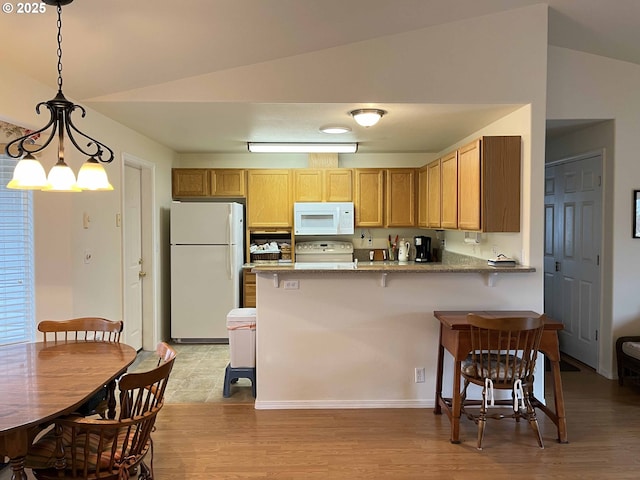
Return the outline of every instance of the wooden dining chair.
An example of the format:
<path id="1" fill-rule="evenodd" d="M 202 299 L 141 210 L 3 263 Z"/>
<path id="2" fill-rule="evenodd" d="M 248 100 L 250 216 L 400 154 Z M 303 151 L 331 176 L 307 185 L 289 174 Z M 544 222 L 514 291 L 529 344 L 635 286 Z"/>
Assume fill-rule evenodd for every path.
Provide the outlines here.
<path id="1" fill-rule="evenodd" d="M 54 429 L 31 446 L 24 465 L 31 468 L 36 479 L 41 480 L 68 479 L 103 480 L 126 480 L 132 470 L 138 469 L 138 480 L 153 479 L 153 455 L 151 434 L 154 428 L 156 418 L 164 403 L 165 390 L 177 354 L 168 344 L 161 344 L 156 351 L 164 353 L 157 367 L 145 372 L 127 373 L 119 379 L 119 414 L 114 420 L 82 417 L 71 415 L 56 420 Z M 151 456 L 149 466 L 144 462 L 147 454 Z"/>
<path id="2" fill-rule="evenodd" d="M 44 334 L 44 342 L 90 341 L 95 341 L 119 343 L 123 329 L 123 321 L 113 321 L 98 317 L 82 317 L 62 321 L 46 320 L 39 322 L 37 329 Z M 108 408 L 109 402 L 109 396 L 113 394 L 113 388 L 106 386 L 78 408 L 77 413 L 87 416 L 97 414 L 104 416 Z M 113 405 L 114 400 L 110 401 Z"/>
<path id="3" fill-rule="evenodd" d="M 39 322 L 37 329 L 43 333 L 44 341 L 60 341 L 83 340 L 89 341 L 120 342 L 121 334 L 123 330 L 123 321 L 113 321 L 98 317 L 81 317 L 62 321 L 46 320 Z"/>
<path id="4" fill-rule="evenodd" d="M 530 399 L 533 394 L 534 371 L 539 347 L 544 327 L 545 315 L 535 318 L 522 317 L 500 318 L 490 318 L 472 314 L 468 314 L 471 338 L 471 353 L 462 364 L 461 374 L 464 379 L 464 385 L 462 395 L 462 412 L 478 425 L 477 448 L 481 450 L 487 418 L 500 419 L 508 417 L 517 419 L 523 418 L 528 421 L 536 436 L 539 447 L 544 448 L 535 411 Z M 482 387 L 482 398 L 481 402 L 467 400 L 467 389 L 471 383 Z M 497 405 L 510 404 L 513 412 L 509 415 L 501 413 L 489 414 L 489 407 Z M 494 390 L 511 390 L 511 400 L 494 401 Z M 479 413 L 473 413 L 479 407 Z"/>

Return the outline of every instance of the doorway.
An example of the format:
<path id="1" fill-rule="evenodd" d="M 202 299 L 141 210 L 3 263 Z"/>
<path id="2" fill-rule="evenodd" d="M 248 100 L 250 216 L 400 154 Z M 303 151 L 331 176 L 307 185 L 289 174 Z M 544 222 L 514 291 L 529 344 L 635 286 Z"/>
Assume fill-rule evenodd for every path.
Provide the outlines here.
<path id="1" fill-rule="evenodd" d="M 155 168 L 153 164 L 125 153 L 123 157 L 123 264 L 124 332 L 125 342 L 137 349 L 154 350 L 159 338 L 156 303 L 157 281 L 157 260 L 154 254 L 155 234 L 153 208 L 153 191 Z"/>
<path id="2" fill-rule="evenodd" d="M 596 369 L 598 368 L 598 345 L 600 333 L 602 286 L 602 268 L 601 264 L 603 212 L 603 152 L 596 152 L 547 164 L 545 168 L 545 189 L 544 276 L 544 295 L 545 313 L 563 322 L 564 328 L 560 333 L 560 347 L 561 351 Z"/>

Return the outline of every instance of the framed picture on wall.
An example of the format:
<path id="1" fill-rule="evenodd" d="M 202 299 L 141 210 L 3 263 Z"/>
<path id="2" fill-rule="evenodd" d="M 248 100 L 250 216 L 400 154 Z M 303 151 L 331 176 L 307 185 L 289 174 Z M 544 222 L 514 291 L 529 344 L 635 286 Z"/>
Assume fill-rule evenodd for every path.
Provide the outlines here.
<path id="1" fill-rule="evenodd" d="M 640 190 L 634 190 L 633 195 L 633 210 L 634 214 L 633 219 L 633 238 L 640 238 Z"/>

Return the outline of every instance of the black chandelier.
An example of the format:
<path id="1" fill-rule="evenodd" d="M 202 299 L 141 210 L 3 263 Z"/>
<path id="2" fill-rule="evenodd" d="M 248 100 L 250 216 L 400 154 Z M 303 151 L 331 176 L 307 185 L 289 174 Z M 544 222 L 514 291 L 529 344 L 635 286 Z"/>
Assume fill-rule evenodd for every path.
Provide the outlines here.
<path id="1" fill-rule="evenodd" d="M 57 51 L 58 91 L 56 96 L 51 100 L 37 104 L 36 111 L 39 115 L 41 107 L 45 107 L 49 110 L 50 118 L 47 124 L 39 130 L 32 131 L 6 145 L 6 154 L 13 158 L 21 158 L 14 170 L 13 177 L 6 188 L 34 190 L 55 191 L 113 190 L 103 166 L 98 162 L 109 163 L 114 159 L 114 153 L 109 147 L 82 132 L 74 124 L 70 114 L 79 109 L 83 118 L 87 113 L 84 108 L 67 100 L 62 91 L 62 19 L 61 21 L 62 5 L 70 4 L 73 0 L 41 0 L 45 4 L 57 7 Z M 65 131 L 68 138 L 75 148 L 88 158 L 79 171 L 77 181 L 73 172 L 64 159 Z M 52 167 L 47 178 L 41 164 L 33 155 L 45 149 L 58 134 L 58 162 Z M 48 130 L 48 136 L 40 146 L 34 142 Z M 87 142 L 84 149 L 80 144 Z"/>

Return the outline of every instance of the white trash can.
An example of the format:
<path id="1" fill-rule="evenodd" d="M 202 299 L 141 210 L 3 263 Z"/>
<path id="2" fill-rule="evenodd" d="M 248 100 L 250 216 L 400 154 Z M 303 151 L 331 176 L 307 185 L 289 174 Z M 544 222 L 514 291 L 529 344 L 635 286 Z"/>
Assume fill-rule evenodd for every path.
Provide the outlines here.
<path id="1" fill-rule="evenodd" d="M 227 316 L 227 326 L 229 337 L 229 342 L 230 364 L 231 368 L 254 368 L 256 365 L 256 342 L 255 338 L 256 330 L 256 308 L 237 308 L 231 310 Z"/>

